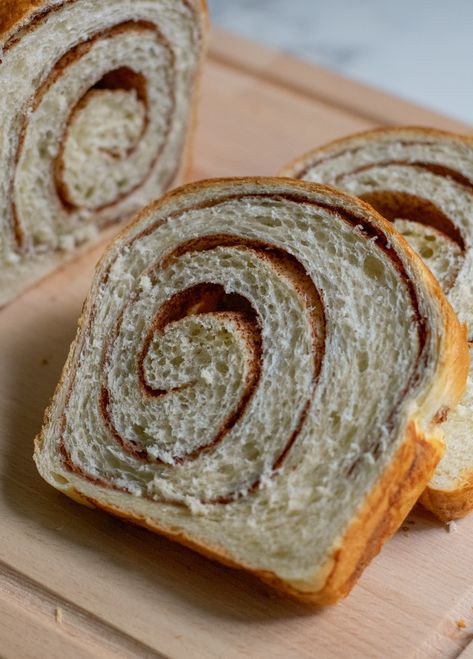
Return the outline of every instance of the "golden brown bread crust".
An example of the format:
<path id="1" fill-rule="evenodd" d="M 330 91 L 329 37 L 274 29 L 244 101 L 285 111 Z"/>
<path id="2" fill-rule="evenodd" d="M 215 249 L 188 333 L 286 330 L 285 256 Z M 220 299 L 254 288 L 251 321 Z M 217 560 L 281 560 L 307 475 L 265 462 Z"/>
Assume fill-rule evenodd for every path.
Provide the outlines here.
<path id="1" fill-rule="evenodd" d="M 296 157 L 280 169 L 279 175 L 285 177 L 292 177 L 295 169 L 299 170 L 304 163 L 314 161 L 319 153 L 325 154 L 328 150 L 355 139 L 366 139 L 375 138 L 380 135 L 403 133 L 414 136 L 420 133 L 427 137 L 430 136 L 434 138 L 447 138 L 454 139 L 473 145 L 473 136 L 465 135 L 439 129 L 413 126 L 409 126 L 395 127 L 390 127 L 377 128 L 359 132 L 352 134 L 347 137 L 338 138 L 308 151 L 301 156 Z"/>
<path id="2" fill-rule="evenodd" d="M 317 603 L 333 603 L 348 594 L 366 566 L 377 555 L 385 541 L 398 529 L 422 492 L 423 483 L 430 478 L 443 453 L 443 444 L 440 439 L 426 440 L 416 427 L 412 421 L 407 428 L 405 439 L 393 460 L 375 488 L 369 495 L 362 510 L 351 524 L 335 556 L 335 565 L 322 591 L 317 594 Z"/>
<path id="3" fill-rule="evenodd" d="M 221 548 L 204 544 L 175 529 L 161 527 L 148 517 L 131 514 L 125 510 L 82 494 L 72 487 L 64 492 L 73 499 L 87 505 L 92 505 L 172 539 L 228 566 L 247 570 L 284 593 L 311 604 L 332 604 L 348 594 L 366 565 L 379 551 L 384 542 L 396 531 L 426 485 L 442 455 L 443 443 L 437 437 L 433 420 L 426 437 L 418 430 L 415 417 L 408 422 L 404 439 L 392 461 L 366 499 L 329 560 L 314 577 L 313 588 L 308 589 L 307 584 L 287 583 L 272 573 L 251 568 L 239 563 Z M 421 260 L 387 221 L 373 211 L 369 205 L 360 202 L 378 222 L 394 243 L 400 243 L 410 255 L 415 273 L 438 302 L 443 313 L 444 325 L 437 380 L 429 397 L 433 398 L 438 390 L 439 411 L 456 404 L 464 389 L 468 372 L 469 356 L 465 328 L 460 325 L 438 284 Z M 258 185 L 262 187 L 283 182 L 277 178 L 248 177 L 239 179 L 221 179 L 200 182 L 172 191 L 139 213 L 132 224 L 131 228 L 155 210 L 184 195 L 234 183 Z M 76 341 L 71 348 L 58 388 L 62 387 L 72 369 L 82 325 L 87 319 L 94 300 L 88 297 L 79 324 Z M 291 185 L 303 191 L 316 191 L 336 192 L 332 187 L 291 180 Z M 49 423 L 52 410 L 47 409 L 43 428 L 35 441 L 37 452 L 41 449 L 44 430 Z M 353 197 L 337 191 L 338 198 L 353 203 Z M 111 244 L 97 267 L 106 262 L 108 255 L 115 247 Z M 131 230 L 129 226 L 120 233 L 121 238 Z M 104 497 L 108 491 L 104 488 Z"/>
<path id="4" fill-rule="evenodd" d="M 180 531 L 158 526 L 149 518 L 137 516 L 119 508 L 82 495 L 73 488 L 64 492 L 72 499 L 90 507 L 96 507 L 122 519 L 144 527 L 190 548 L 229 567 L 246 570 L 278 590 L 300 601 L 313 605 L 324 605 L 333 604 L 347 596 L 367 565 L 379 552 L 382 546 L 400 526 L 418 498 L 424 486 L 425 481 L 429 479 L 443 453 L 443 443 L 439 440 L 426 441 L 412 422 L 407 428 L 406 437 L 391 464 L 368 497 L 362 509 L 350 525 L 338 548 L 321 572 L 328 573 L 323 587 L 313 591 L 301 590 L 283 581 L 271 572 L 251 568 L 237 562 L 221 548 L 202 544 Z"/>
<path id="5" fill-rule="evenodd" d="M 0 38 L 4 37 L 10 34 L 14 27 L 18 26 L 24 23 L 35 10 L 47 5 L 47 0 L 2 0 L 0 7 Z"/>
<path id="6" fill-rule="evenodd" d="M 456 519 L 460 519 L 470 513 L 473 509 L 473 471 L 470 471 L 463 476 L 464 484 L 460 487 L 454 490 L 437 490 L 428 486 L 420 497 L 420 503 L 426 508 L 435 514 L 441 520 L 446 523 Z"/>

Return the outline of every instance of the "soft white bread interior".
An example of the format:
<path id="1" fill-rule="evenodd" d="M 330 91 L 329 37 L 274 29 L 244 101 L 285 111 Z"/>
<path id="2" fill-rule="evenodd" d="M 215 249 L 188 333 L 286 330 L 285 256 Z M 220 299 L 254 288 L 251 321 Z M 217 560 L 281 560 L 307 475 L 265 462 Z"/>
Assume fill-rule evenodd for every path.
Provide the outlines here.
<path id="1" fill-rule="evenodd" d="M 197 83 L 204 46 L 206 15 L 202 0 L 78 0 L 8 1 L 0 3 L 0 162 L 0 307 L 98 237 L 101 229 L 127 217 L 182 178 L 187 167 Z"/>
<path id="2" fill-rule="evenodd" d="M 401 522 L 428 481 L 443 449 L 434 424 L 440 410 L 455 405 L 464 388 L 469 364 L 465 334 L 432 275 L 390 224 L 362 202 L 329 188 L 285 179 L 252 178 L 209 181 L 181 188 L 146 208 L 110 247 L 99 264 L 64 371 L 36 443 L 35 460 L 42 477 L 65 494 L 144 525 L 229 564 L 244 568 L 300 598 L 320 603 L 333 602 L 345 595 L 370 559 Z"/>
<path id="3" fill-rule="evenodd" d="M 469 343 L 473 346 L 473 139 L 436 130 L 418 128 L 380 129 L 352 136 L 316 149 L 283 169 L 284 175 L 335 185 L 367 201 L 394 224 L 421 256 L 437 278 L 461 321 L 467 324 Z M 442 427 L 446 442 L 446 452 L 420 502 L 446 522 L 463 516 L 473 509 L 473 373 L 471 371 L 464 396 L 456 409 L 448 411 L 448 417 Z"/>

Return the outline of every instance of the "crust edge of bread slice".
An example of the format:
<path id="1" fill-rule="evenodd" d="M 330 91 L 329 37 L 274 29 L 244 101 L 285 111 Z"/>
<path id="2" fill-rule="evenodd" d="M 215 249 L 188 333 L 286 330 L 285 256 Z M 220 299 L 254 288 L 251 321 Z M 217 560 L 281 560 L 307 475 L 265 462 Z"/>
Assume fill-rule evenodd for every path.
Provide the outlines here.
<path id="1" fill-rule="evenodd" d="M 115 505 L 83 495 L 73 488 L 63 491 L 69 498 L 87 507 L 99 509 L 123 520 L 145 528 L 180 544 L 228 567 L 245 571 L 285 595 L 309 605 L 331 605 L 348 595 L 365 568 L 380 551 L 385 541 L 394 534 L 416 502 L 425 483 L 438 463 L 443 451 L 442 440 L 434 438 L 427 440 L 417 431 L 415 422 L 410 422 L 405 439 L 389 467 L 374 489 L 368 496 L 362 509 L 351 523 L 339 546 L 328 561 L 316 574 L 311 582 L 288 582 L 269 571 L 259 570 L 238 562 L 219 547 L 201 543 L 179 530 L 164 527 L 156 524 L 151 517 L 137 515 Z M 39 436 L 35 442 L 41 441 Z"/>
<path id="2" fill-rule="evenodd" d="M 473 510 L 473 470 L 467 470 L 461 477 L 461 485 L 455 489 L 449 490 L 441 490 L 428 486 L 422 493 L 419 500 L 422 505 L 428 510 L 433 513 L 442 521 L 446 523 L 463 518 Z"/>
<path id="3" fill-rule="evenodd" d="M 465 135 L 451 131 L 422 126 L 410 125 L 405 126 L 390 126 L 373 128 L 352 133 L 343 137 L 337 138 L 317 147 L 307 150 L 303 154 L 293 158 L 282 167 L 279 170 L 277 175 L 281 177 L 294 178 L 294 172 L 299 171 L 306 165 L 313 162 L 317 155 L 327 155 L 329 151 L 349 142 L 360 142 L 368 138 L 373 138 L 384 135 L 402 135 L 412 137 L 419 134 L 425 137 L 440 137 L 454 140 L 468 144 L 473 145 L 473 136 Z M 296 180 L 304 180 L 297 177 Z"/>
<path id="4" fill-rule="evenodd" d="M 309 579 L 302 581 L 283 580 L 275 574 L 240 563 L 223 549 L 197 540 L 179 530 L 157 524 L 150 515 L 139 515 L 107 500 L 108 488 L 93 485 L 98 497 L 86 496 L 69 484 L 59 488 L 67 496 L 87 506 L 101 509 L 176 541 L 228 566 L 245 570 L 285 594 L 307 603 L 319 605 L 332 604 L 348 594 L 365 567 L 379 551 L 384 543 L 398 528 L 420 495 L 443 453 L 443 442 L 437 431 L 435 409 L 455 405 L 463 391 L 466 382 L 469 361 L 465 330 L 460 324 L 436 281 L 421 260 L 392 226 L 367 204 L 328 186 L 272 177 L 246 177 L 231 179 L 215 179 L 190 184 L 172 191 L 140 212 L 132 223 L 122 231 L 118 238 L 124 236 L 148 214 L 182 196 L 218 186 L 257 184 L 262 190 L 282 182 L 302 191 L 323 191 L 334 194 L 349 205 L 363 206 L 394 242 L 400 244 L 411 259 L 412 270 L 435 300 L 443 323 L 440 357 L 436 367 L 437 375 L 423 390 L 415 410 L 406 425 L 406 431 L 397 451 L 347 527 L 345 533 L 328 559 Z M 35 461 L 43 478 L 54 485 L 48 475 L 47 465 L 41 459 L 43 440 L 47 428 L 53 421 L 54 402 L 73 366 L 82 329 L 91 307 L 94 288 L 92 287 L 79 320 L 77 335 L 73 342 L 52 402 L 46 411 L 41 431 L 35 440 Z M 96 273 L 114 248 L 114 240 L 97 266 Z"/>

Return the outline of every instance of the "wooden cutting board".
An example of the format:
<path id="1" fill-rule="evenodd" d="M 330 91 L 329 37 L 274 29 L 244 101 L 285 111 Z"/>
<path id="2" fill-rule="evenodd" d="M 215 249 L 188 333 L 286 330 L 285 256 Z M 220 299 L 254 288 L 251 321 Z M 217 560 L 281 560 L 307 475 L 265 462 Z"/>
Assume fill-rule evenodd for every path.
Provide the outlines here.
<path id="1" fill-rule="evenodd" d="M 32 460 L 32 441 L 41 424 L 42 413 L 58 379 L 100 248 L 63 269 L 0 313 L 0 657 L 60 659 L 90 657 L 257 658 L 332 657 L 447 658 L 473 656 L 472 638 L 461 626 L 473 626 L 473 515 L 449 531 L 421 510 L 415 511 L 369 567 L 348 599 L 336 607 L 315 611 L 272 594 L 250 577 L 215 564 L 175 544 L 70 501 L 40 480 Z M 194 178 L 242 174 L 273 174 L 289 159 L 314 146 L 343 135 L 379 124 L 413 123 L 470 131 L 466 126 L 270 50 L 218 32 L 213 37 L 203 83 L 200 123 L 197 138 Z"/>

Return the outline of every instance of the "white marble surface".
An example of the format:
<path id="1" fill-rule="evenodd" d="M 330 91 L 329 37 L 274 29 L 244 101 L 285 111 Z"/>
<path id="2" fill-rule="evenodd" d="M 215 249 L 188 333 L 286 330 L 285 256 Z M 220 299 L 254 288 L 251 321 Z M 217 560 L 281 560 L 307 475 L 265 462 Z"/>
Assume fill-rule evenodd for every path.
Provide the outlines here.
<path id="1" fill-rule="evenodd" d="M 473 0 L 208 0 L 211 16 L 214 23 L 247 37 L 276 47 L 351 77 L 368 83 L 465 121 L 473 123 Z"/>

